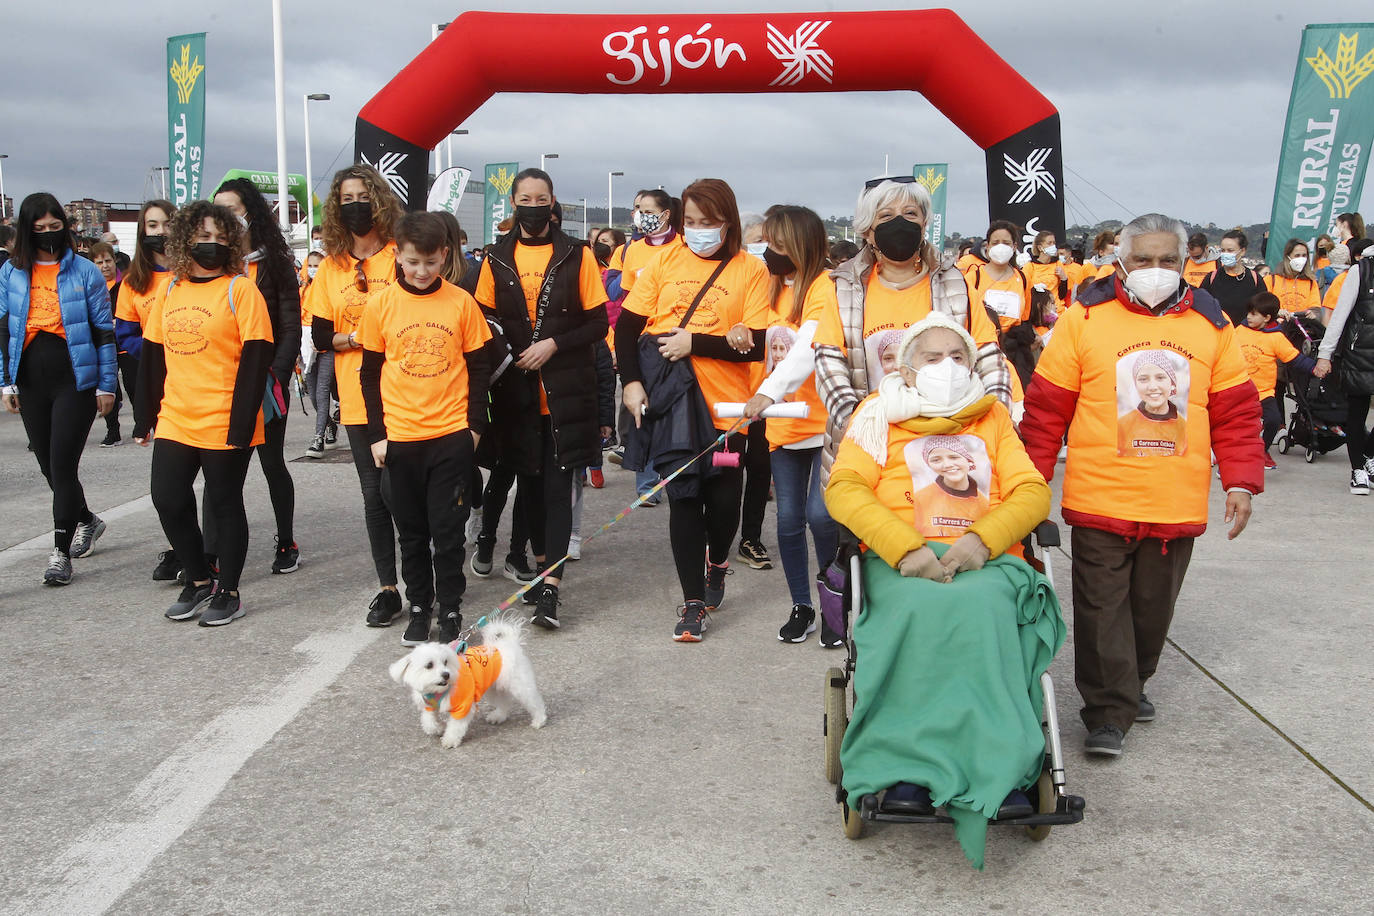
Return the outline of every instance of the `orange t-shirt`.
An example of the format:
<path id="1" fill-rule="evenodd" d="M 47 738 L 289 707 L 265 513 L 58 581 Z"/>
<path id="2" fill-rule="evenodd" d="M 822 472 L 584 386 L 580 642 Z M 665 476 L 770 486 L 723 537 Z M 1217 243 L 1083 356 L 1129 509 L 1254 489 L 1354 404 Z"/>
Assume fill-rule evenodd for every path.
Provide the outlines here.
<path id="1" fill-rule="evenodd" d="M 448 694 L 451 718 L 464 719 L 474 706 L 491 687 L 500 674 L 503 665 L 499 650 L 486 646 L 473 646 L 458 656 L 458 678 Z M 426 712 L 436 711 L 434 705 L 426 705 Z"/>
<path id="2" fill-rule="evenodd" d="M 784 285 L 774 306 L 770 311 L 764 363 L 756 364 L 762 368 L 759 384 L 787 354 L 801 324 L 814 320 L 821 324 L 830 312 L 838 309 L 834 283 L 824 270 L 812 283 L 805 296 L 799 322 L 794 323 L 789 320 L 793 305 L 793 286 Z M 772 449 L 802 442 L 824 433 L 828 415 L 817 391 L 814 371 L 792 395 L 784 399 L 789 402 L 803 402 L 809 405 L 809 414 L 805 419 L 775 418 L 766 421 L 767 440 Z"/>
<path id="3" fill-rule="evenodd" d="M 1250 378 L 1255 384 L 1261 400 L 1275 396 L 1278 362 L 1287 363 L 1299 356 L 1299 352 L 1275 326 L 1273 330 L 1256 330 L 1246 325 L 1236 327 L 1236 338 L 1246 362 Z"/>
<path id="4" fill-rule="evenodd" d="M 127 322 L 134 322 L 146 327 L 148 319 L 155 306 L 165 293 L 170 280 L 170 273 L 164 270 L 158 270 L 153 273 L 149 288 L 141 294 L 125 283 L 121 288 L 119 299 L 115 306 L 115 317 Z"/>
<path id="5" fill-rule="evenodd" d="M 51 264 L 35 263 L 31 272 L 30 295 L 25 341 L 26 348 L 40 332 L 51 333 L 66 338 L 61 312 L 57 286 L 60 264 L 55 262 Z"/>
<path id="6" fill-rule="evenodd" d="M 646 317 L 645 335 L 666 334 L 678 326 L 697 293 L 720 263 L 697 256 L 684 245 L 675 245 L 662 252 L 645 267 L 623 305 L 624 310 Z M 723 337 L 732 327 L 741 323 L 752 330 L 765 330 L 769 321 L 768 292 L 769 276 L 762 262 L 742 250 L 731 259 L 703 297 L 686 328 L 689 332 Z M 750 364 L 692 355 L 691 363 L 717 429 L 728 429 L 735 421 L 713 417 L 715 403 L 747 401 L 752 394 Z"/>
<path id="7" fill-rule="evenodd" d="M 1210 393 L 1245 384 L 1249 377 L 1231 325 L 1219 329 L 1193 309 L 1154 316 L 1137 312 L 1114 300 L 1088 309 L 1078 303 L 1064 311 L 1035 371 L 1047 381 L 1079 396 L 1068 430 L 1068 454 L 1063 487 L 1062 506 L 1080 513 L 1144 523 L 1189 525 L 1206 523 L 1210 473 Z M 1147 420 L 1138 409 L 1143 402 L 1153 413 L 1177 412 L 1178 422 Z M 1121 449 L 1123 437 L 1132 445 L 1139 439 L 1140 448 Z"/>
<path id="8" fill-rule="evenodd" d="M 335 332 L 340 334 L 357 333 L 368 298 L 393 283 L 396 277 L 395 269 L 396 247 L 394 242 L 388 242 L 381 250 L 360 263 L 349 254 L 326 258 L 319 266 L 315 280 L 306 291 L 305 307 L 314 315 L 333 322 Z M 334 371 L 338 386 L 341 420 L 346 426 L 367 424 L 366 409 L 362 399 L 359 377 L 362 359 L 360 348 L 334 352 Z M 359 290 L 357 284 L 359 263 L 366 281 L 367 291 Z"/>
<path id="9" fill-rule="evenodd" d="M 968 286 L 970 306 L 978 310 L 986 306 L 997 313 L 999 324 L 1004 331 L 1030 318 L 1030 291 L 1031 285 L 1023 275 L 1013 268 L 1003 280 L 994 280 L 987 266 L 976 266 L 964 275 Z"/>
<path id="10" fill-rule="evenodd" d="M 553 253 L 553 245 L 528 245 L 518 241 L 515 247 L 515 267 L 526 303 L 531 329 L 537 318 L 539 296 L 545 280 L 545 273 Z M 584 246 L 581 250 L 578 285 L 583 310 L 591 310 L 606 303 L 608 299 L 601 277 L 601 271 L 590 248 Z M 488 309 L 496 310 L 496 293 L 494 277 L 488 259 L 483 259 L 476 289 L 475 299 Z M 549 415 L 548 403 L 541 380 L 539 391 L 541 415 Z M 569 259 L 579 256 L 571 253 Z"/>
<path id="11" fill-rule="evenodd" d="M 1048 263 L 1042 263 L 1031 261 L 1021 268 L 1026 277 L 1028 284 L 1032 288 L 1038 284 L 1043 285 L 1052 297 L 1053 305 L 1057 312 L 1062 308 L 1062 300 L 1059 294 L 1060 279 L 1055 271 L 1064 266 L 1056 260 Z"/>
<path id="12" fill-rule="evenodd" d="M 955 267 L 962 273 L 967 273 L 974 268 L 989 263 L 969 252 L 958 259 L 955 263 Z"/>
<path id="13" fill-rule="evenodd" d="M 674 235 L 672 240 L 657 246 L 650 244 L 647 239 L 641 238 L 617 249 L 611 260 L 610 269 L 622 270 L 621 286 L 624 291 L 629 292 L 648 263 L 666 249 L 684 246 L 681 235 Z"/>
<path id="14" fill-rule="evenodd" d="M 1263 280 L 1268 290 L 1280 299 L 1280 307 L 1291 314 L 1319 308 L 1321 304 L 1319 288 L 1315 282 L 1304 277 L 1289 278 L 1272 273 Z"/>
<path id="15" fill-rule="evenodd" d="M 479 306 L 467 292 L 439 278 L 440 288 L 420 296 L 404 288 L 399 281 L 376 294 L 366 307 L 357 339 L 365 349 L 385 354 L 381 377 L 381 392 L 385 413 L 387 439 L 394 441 L 415 441 L 433 439 L 468 428 L 469 383 L 465 354 L 479 349 L 491 336 Z"/>
<path id="16" fill-rule="evenodd" d="M 1182 271 L 1182 278 L 1191 286 L 1198 287 L 1208 275 L 1217 269 L 1218 265 L 1215 259 L 1209 260 L 1199 263 L 1189 257 L 1184 260 Z"/>
<path id="17" fill-rule="evenodd" d="M 274 341 L 266 303 L 255 284 L 246 278 L 222 276 L 202 283 L 183 278 L 170 286 L 144 326 L 144 340 L 163 346 L 167 371 L 164 394 L 155 428 L 156 437 L 203 449 L 226 450 L 231 406 L 244 343 L 251 340 Z M 264 442 L 263 418 L 259 409 L 250 445 Z M 228 301 L 232 279 L 233 306 Z"/>

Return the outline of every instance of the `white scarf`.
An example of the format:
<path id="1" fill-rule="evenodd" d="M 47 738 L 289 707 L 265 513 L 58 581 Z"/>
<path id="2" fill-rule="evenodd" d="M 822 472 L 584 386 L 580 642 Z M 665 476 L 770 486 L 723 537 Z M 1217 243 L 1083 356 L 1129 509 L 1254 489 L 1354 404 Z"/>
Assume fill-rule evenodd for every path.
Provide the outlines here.
<path id="1" fill-rule="evenodd" d="M 883 377 L 879 385 L 877 397 L 869 400 L 856 412 L 845 436 L 852 439 L 882 467 L 886 465 L 888 454 L 888 433 L 890 425 L 919 417 L 952 417 L 984 396 L 985 390 L 982 380 L 975 372 L 972 376 L 972 383 L 963 396 L 948 404 L 939 404 L 926 401 L 914 387 L 908 386 L 898 371 Z"/>

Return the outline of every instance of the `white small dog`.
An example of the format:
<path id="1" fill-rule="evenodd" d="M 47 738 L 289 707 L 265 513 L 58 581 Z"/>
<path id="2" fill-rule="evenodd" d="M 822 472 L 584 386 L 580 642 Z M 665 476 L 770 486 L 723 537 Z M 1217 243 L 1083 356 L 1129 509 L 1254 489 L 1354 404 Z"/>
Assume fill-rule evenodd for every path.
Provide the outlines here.
<path id="1" fill-rule="evenodd" d="M 496 617 L 480 629 L 482 644 L 469 646 L 461 657 L 451 644 L 432 642 L 421 644 L 389 667 L 392 679 L 410 689 L 413 701 L 421 712 L 421 728 L 427 735 L 442 735 L 441 743 L 444 748 L 457 747 L 465 737 L 479 699 L 488 698 L 485 720 L 493 725 L 506 721 L 515 703 L 530 713 L 532 727 L 540 729 L 546 722 L 546 710 L 522 643 L 523 624 L 512 619 Z M 441 725 L 437 716 L 446 716 L 447 722 Z"/>

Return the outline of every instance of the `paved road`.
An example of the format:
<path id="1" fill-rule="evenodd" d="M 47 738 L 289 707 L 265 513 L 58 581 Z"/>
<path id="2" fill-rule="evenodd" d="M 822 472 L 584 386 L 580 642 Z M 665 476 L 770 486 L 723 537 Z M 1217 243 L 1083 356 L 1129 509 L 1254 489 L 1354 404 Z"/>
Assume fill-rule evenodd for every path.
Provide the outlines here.
<path id="1" fill-rule="evenodd" d="M 249 514 L 254 536 L 243 591 L 249 616 L 221 630 L 167 622 L 161 614 L 176 592 L 147 578 L 163 536 L 146 497 L 148 452 L 129 445 L 101 451 L 94 433 L 82 468 L 91 505 L 110 521 L 109 531 L 66 590 L 37 586 L 48 548 L 49 498 L 14 417 L 0 416 L 0 674 L 5 701 L 0 712 L 0 910 L 15 913 L 372 913 L 405 909 L 485 913 L 903 913 L 912 911 L 1367 912 L 1374 887 L 1374 794 L 1369 543 L 1374 501 L 1347 495 L 1342 457 L 1283 458 L 1248 532 L 1232 543 L 1217 529 L 1199 541 L 1172 635 L 1183 652 L 1168 649 L 1151 691 L 1160 719 L 1132 731 L 1123 758 L 1107 764 L 1083 757 L 1069 645 L 1054 664 L 1072 790 L 1088 798 L 1087 821 L 1035 845 L 1018 833 L 993 831 L 983 874 L 967 867 L 948 827 L 871 829 L 860 842 L 845 840 L 821 761 L 822 674 L 837 654 L 775 640 L 788 604 L 781 571 L 738 570 L 704 643 L 690 647 L 670 641 L 675 588 L 667 555 L 666 509 L 642 510 L 588 548 L 569 576 L 564 630 L 532 633 L 530 649 L 551 714 L 545 729 L 477 724 L 461 749 L 446 752 L 425 735 L 385 667 L 402 654 L 399 627 L 375 631 L 360 624 L 372 592 L 355 475 L 347 462 L 294 462 L 302 570 L 271 577 L 271 513 L 260 472 L 250 474 Z M 607 519 L 633 495 L 630 475 L 608 467 L 606 490 L 588 492 L 587 521 Z M 504 597 L 504 579 L 470 585 L 469 618 Z M 308 432 L 297 417 L 289 441 L 298 454 Z M 1056 570 L 1067 606 L 1067 562 Z"/>

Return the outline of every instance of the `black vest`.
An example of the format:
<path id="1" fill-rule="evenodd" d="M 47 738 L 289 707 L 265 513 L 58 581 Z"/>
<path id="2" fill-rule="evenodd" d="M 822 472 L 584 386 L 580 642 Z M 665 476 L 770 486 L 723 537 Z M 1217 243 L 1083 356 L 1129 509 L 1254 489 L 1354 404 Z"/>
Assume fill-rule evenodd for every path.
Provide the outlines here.
<path id="1" fill-rule="evenodd" d="M 1339 363 L 1339 376 L 1341 388 L 1348 394 L 1374 396 L 1374 262 L 1362 258 L 1354 275 L 1347 278 L 1346 282 L 1357 282 L 1359 287 L 1355 303 L 1344 325 L 1335 355 Z"/>

